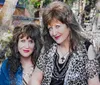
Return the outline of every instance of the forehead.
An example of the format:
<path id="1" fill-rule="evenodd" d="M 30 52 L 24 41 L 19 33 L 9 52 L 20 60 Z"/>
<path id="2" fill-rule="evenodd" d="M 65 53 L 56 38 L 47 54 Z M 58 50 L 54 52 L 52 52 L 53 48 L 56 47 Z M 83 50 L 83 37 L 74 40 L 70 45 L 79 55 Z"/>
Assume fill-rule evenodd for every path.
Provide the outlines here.
<path id="1" fill-rule="evenodd" d="M 57 24 L 62 24 L 62 22 L 55 18 L 54 17 L 48 25 L 49 26 L 53 26 Z"/>
<path id="2" fill-rule="evenodd" d="M 32 38 L 25 36 L 23 38 L 19 38 L 19 40 L 30 40 L 34 41 Z"/>
<path id="3" fill-rule="evenodd" d="M 28 35 L 24 33 L 23 33 L 19 35 L 19 39 L 30 39 L 32 38 Z"/>

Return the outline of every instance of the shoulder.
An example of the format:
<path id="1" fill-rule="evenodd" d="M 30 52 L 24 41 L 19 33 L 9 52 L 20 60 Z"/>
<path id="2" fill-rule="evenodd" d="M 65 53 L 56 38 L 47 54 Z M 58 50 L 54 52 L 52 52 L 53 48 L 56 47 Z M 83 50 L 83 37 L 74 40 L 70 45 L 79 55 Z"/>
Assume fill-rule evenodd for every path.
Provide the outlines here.
<path id="1" fill-rule="evenodd" d="M 9 70 L 7 68 L 7 63 L 8 59 L 7 59 L 3 61 L 0 69 L 0 85 L 10 85 Z"/>
<path id="2" fill-rule="evenodd" d="M 87 39 L 84 43 L 87 53 L 88 57 L 89 60 L 90 58 L 90 60 L 95 58 L 96 56 L 95 48 L 94 47 L 92 43 L 88 40 Z"/>
<path id="3" fill-rule="evenodd" d="M 7 79 L 8 73 L 9 70 L 7 68 L 7 63 L 8 59 L 7 59 L 3 61 L 0 69 L 0 78 L 2 78 L 6 77 Z"/>
<path id="4" fill-rule="evenodd" d="M 3 61 L 0 69 L 0 72 L 5 74 L 9 72 L 8 71 L 7 65 L 8 59 L 7 59 Z"/>
<path id="5" fill-rule="evenodd" d="M 47 50 L 46 54 L 50 53 L 55 52 L 56 48 L 57 48 L 57 44 L 55 43 L 53 43 L 50 47 L 48 51 Z"/>
<path id="6" fill-rule="evenodd" d="M 85 47 L 86 55 L 87 53 L 87 58 L 90 60 L 92 60 L 96 58 L 96 54 L 95 49 L 93 45 L 89 40 L 86 40 L 82 43 L 84 44 L 83 47 Z"/>
<path id="7" fill-rule="evenodd" d="M 88 40 L 87 39 L 84 43 L 85 46 L 87 51 L 88 51 L 88 48 L 91 47 L 89 46 L 93 44 Z"/>
<path id="8" fill-rule="evenodd" d="M 90 45 L 88 49 L 88 53 L 87 51 L 88 57 L 91 61 L 92 60 L 96 58 L 96 53 L 94 48 L 93 45 Z"/>
<path id="9" fill-rule="evenodd" d="M 84 51 L 82 50 L 87 51 L 88 51 L 89 48 L 92 44 L 89 40 L 85 39 L 80 41 L 79 42 L 76 47 L 77 48 L 79 49 L 77 50 Z"/>
<path id="10" fill-rule="evenodd" d="M 2 63 L 1 68 L 6 68 L 6 67 L 8 60 L 9 59 L 5 59 Z"/>
<path id="11" fill-rule="evenodd" d="M 55 52 L 57 47 L 57 44 L 55 43 L 53 43 L 47 51 L 44 46 L 43 50 L 44 49 L 41 54 L 43 58 L 43 56 L 44 56 L 48 57 L 47 56 Z"/>
<path id="12" fill-rule="evenodd" d="M 37 66 L 39 68 L 45 68 L 45 66 L 47 63 L 52 61 L 54 57 L 53 57 L 56 51 L 56 45 L 54 43 L 49 50 L 40 55 L 39 59 L 38 57 Z"/>

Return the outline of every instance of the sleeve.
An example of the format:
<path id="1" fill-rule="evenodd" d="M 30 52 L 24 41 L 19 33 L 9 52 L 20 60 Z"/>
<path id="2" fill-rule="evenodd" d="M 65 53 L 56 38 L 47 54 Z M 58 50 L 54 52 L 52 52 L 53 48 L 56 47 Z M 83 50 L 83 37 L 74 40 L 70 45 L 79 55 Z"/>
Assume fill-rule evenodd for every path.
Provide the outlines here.
<path id="1" fill-rule="evenodd" d="M 39 68 L 43 73 L 45 70 L 44 71 L 46 64 L 46 58 L 45 60 L 46 54 L 41 54 L 37 61 L 36 65 L 38 69 Z"/>
<path id="2" fill-rule="evenodd" d="M 99 76 L 99 72 L 100 70 L 98 61 L 96 57 L 96 55 L 94 49 L 92 45 L 90 45 L 87 53 L 88 56 L 86 60 L 86 71 L 88 79 L 91 79 L 95 77 L 95 76 Z"/>
<path id="3" fill-rule="evenodd" d="M 4 83 L 3 78 L 4 80 L 5 76 L 3 72 L 2 65 L 0 68 L 0 85 L 3 85 Z"/>
<path id="4" fill-rule="evenodd" d="M 10 85 L 9 79 L 8 76 L 8 70 L 6 68 L 7 60 L 4 60 L 4 61 L 1 66 L 0 69 L 0 85 Z"/>

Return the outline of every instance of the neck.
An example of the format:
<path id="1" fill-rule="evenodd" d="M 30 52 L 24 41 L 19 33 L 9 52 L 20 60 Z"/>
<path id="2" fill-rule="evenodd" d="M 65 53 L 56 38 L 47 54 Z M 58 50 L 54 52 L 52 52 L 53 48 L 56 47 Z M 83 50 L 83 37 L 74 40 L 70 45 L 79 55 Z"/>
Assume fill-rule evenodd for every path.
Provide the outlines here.
<path id="1" fill-rule="evenodd" d="M 68 57 L 70 51 L 69 44 L 70 43 L 65 43 L 67 44 L 62 44 L 58 46 L 57 50 L 59 55 L 59 63 L 64 63 Z"/>
<path id="2" fill-rule="evenodd" d="M 23 68 L 27 68 L 28 67 L 33 66 L 31 59 L 31 57 L 25 58 L 21 57 L 21 63 Z"/>
<path id="3" fill-rule="evenodd" d="M 34 70 L 34 67 L 31 60 L 31 57 L 26 57 L 28 58 L 22 57 L 21 56 L 21 60 L 23 71 L 23 78 L 27 84 L 28 85 L 28 81 L 29 82 L 31 77 Z M 26 85 L 26 84 L 25 83 L 25 85 Z"/>
<path id="4" fill-rule="evenodd" d="M 59 49 L 63 51 L 67 51 L 67 53 L 70 49 L 70 45 L 69 42 L 64 42 L 66 43 L 63 43 L 59 45 Z"/>

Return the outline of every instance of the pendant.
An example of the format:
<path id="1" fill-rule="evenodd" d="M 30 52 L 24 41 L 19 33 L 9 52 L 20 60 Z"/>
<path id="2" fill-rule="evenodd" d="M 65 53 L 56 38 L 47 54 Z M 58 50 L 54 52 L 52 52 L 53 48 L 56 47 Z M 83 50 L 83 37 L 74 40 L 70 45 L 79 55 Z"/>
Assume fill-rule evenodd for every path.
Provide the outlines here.
<path id="1" fill-rule="evenodd" d="M 63 56 L 61 59 L 63 63 L 65 59 L 65 58 Z"/>

